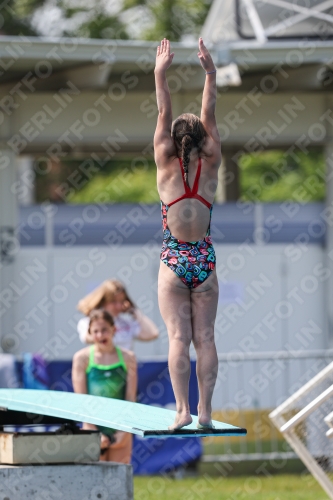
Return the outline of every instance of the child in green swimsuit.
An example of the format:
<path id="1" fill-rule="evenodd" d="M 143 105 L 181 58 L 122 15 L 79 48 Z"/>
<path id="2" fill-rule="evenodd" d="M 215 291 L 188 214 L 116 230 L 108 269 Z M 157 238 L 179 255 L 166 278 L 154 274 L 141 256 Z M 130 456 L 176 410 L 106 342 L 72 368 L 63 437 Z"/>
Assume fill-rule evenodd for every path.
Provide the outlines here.
<path id="1" fill-rule="evenodd" d="M 75 354 L 73 360 L 72 376 L 74 391 L 78 393 L 83 393 L 135 402 L 137 386 L 137 368 L 134 354 L 130 351 L 116 347 L 113 343 L 113 337 L 115 330 L 112 316 L 106 310 L 93 310 L 89 317 L 89 332 L 94 342 L 92 346 L 82 349 Z M 83 429 L 98 429 L 102 432 L 101 447 L 105 451 L 101 457 L 101 460 L 129 463 L 131 458 L 132 442 L 131 434 L 104 427 L 97 427 L 91 424 L 85 423 Z"/>

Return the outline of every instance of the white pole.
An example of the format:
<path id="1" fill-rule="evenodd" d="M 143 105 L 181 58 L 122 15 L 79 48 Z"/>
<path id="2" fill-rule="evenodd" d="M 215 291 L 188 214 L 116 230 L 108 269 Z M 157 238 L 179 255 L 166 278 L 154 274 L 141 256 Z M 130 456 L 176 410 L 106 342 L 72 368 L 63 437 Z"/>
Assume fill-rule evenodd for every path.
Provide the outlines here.
<path id="1" fill-rule="evenodd" d="M 331 23 L 333 22 L 333 16 L 332 16 L 328 14 L 324 14 L 316 10 L 316 8 L 311 9 L 299 6 L 292 2 L 288 2 L 281 0 L 265 0 L 265 4 L 266 3 L 284 8 L 301 13 L 306 14 L 310 17 L 313 17 L 327 21 Z"/>
<path id="2" fill-rule="evenodd" d="M 280 415 L 295 406 L 295 402 L 297 401 L 310 391 L 327 378 L 329 374 L 333 373 L 333 361 L 308 382 L 297 391 L 289 398 L 283 403 L 268 415 L 274 420 L 276 416 Z"/>
<path id="3" fill-rule="evenodd" d="M 284 434 L 285 438 L 298 455 L 309 470 L 322 487 L 327 494 L 331 500 L 333 500 L 333 484 L 322 469 L 303 444 L 293 432 L 289 432 Z"/>
<path id="4" fill-rule="evenodd" d="M 332 397 L 333 393 L 333 384 L 329 388 L 324 391 L 316 398 L 312 401 L 280 428 L 280 432 L 286 432 L 290 430 L 312 413 L 316 409 L 323 403 Z"/>
<path id="5" fill-rule="evenodd" d="M 297 14 L 281 22 L 271 26 L 267 28 L 265 32 L 267 36 L 271 35 L 282 30 L 284 30 L 312 16 L 310 13 L 303 13 L 301 14 Z M 315 7 L 316 12 L 321 12 L 333 6 L 333 0 L 328 0 L 323 2 Z"/>
<path id="6" fill-rule="evenodd" d="M 243 0 L 249 19 L 250 22 L 252 26 L 256 37 L 259 42 L 264 43 L 268 40 L 265 34 L 265 30 L 264 29 L 257 11 L 254 5 L 252 0 Z"/>

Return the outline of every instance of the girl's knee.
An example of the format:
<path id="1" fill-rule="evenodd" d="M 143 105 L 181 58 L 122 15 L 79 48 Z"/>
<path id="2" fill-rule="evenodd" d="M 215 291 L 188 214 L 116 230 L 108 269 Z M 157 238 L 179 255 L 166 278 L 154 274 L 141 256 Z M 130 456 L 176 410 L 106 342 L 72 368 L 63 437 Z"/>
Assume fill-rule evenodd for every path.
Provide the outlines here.
<path id="1" fill-rule="evenodd" d="M 202 336 L 194 338 L 193 339 L 193 344 L 196 351 L 208 351 L 212 350 L 216 352 L 215 340 L 213 335 L 208 335 L 206 336 Z"/>

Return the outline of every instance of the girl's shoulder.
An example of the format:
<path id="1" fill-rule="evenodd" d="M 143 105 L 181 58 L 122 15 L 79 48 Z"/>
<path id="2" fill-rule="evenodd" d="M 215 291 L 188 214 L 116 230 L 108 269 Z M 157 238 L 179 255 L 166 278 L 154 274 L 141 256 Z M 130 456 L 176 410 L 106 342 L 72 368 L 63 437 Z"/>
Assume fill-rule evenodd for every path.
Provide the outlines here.
<path id="1" fill-rule="evenodd" d="M 76 352 L 73 357 L 73 362 L 87 362 L 88 364 L 89 359 L 91 346 L 88 346 Z"/>
<path id="2" fill-rule="evenodd" d="M 126 349 L 122 347 L 117 347 L 121 352 L 122 355 L 124 359 L 125 364 L 131 363 L 131 364 L 135 363 L 136 365 L 136 357 L 134 352 L 130 350 Z"/>
<path id="3" fill-rule="evenodd" d="M 220 166 L 222 160 L 222 156 L 220 143 L 216 142 L 215 140 L 208 136 L 203 147 L 201 152 L 201 156 L 205 163 L 205 166 L 211 168 L 215 169 L 215 168 Z"/>

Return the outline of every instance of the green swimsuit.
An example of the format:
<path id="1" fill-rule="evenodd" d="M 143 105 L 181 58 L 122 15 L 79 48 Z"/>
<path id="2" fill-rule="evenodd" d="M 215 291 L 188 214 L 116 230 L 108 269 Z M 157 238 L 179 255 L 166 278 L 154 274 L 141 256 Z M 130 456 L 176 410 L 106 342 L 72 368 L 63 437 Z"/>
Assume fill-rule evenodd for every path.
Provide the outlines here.
<path id="1" fill-rule="evenodd" d="M 94 346 L 90 347 L 89 363 L 86 370 L 87 390 L 88 394 L 105 397 L 124 400 L 126 393 L 127 368 L 125 364 L 121 350 L 116 346 L 116 351 L 118 355 L 118 362 L 111 365 L 99 365 L 94 362 Z M 117 430 L 106 427 L 98 426 L 97 427 L 102 433 L 110 436 L 114 434 Z"/>

